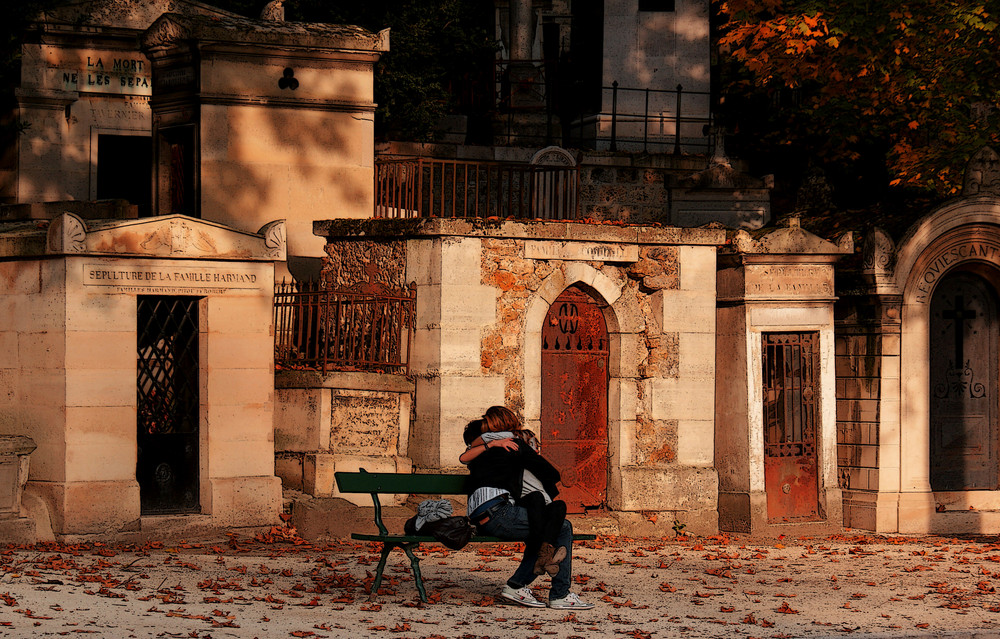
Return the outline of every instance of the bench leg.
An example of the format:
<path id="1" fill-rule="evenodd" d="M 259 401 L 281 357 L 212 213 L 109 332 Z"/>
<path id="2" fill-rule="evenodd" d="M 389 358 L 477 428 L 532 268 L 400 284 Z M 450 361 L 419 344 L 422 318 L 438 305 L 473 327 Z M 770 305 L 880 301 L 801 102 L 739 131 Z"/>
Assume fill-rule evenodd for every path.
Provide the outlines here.
<path id="1" fill-rule="evenodd" d="M 428 601 L 423 583 L 419 565 L 419 560 L 412 551 L 412 547 L 418 547 L 420 544 L 415 543 L 413 544 L 404 544 L 401 546 L 411 561 L 411 566 L 413 575 L 420 598 L 421 602 L 427 603 Z"/>
<path id="2" fill-rule="evenodd" d="M 372 601 L 377 595 L 380 584 L 382 580 L 383 574 L 388 557 L 395 544 L 383 543 L 383 546 L 375 577 L 369 596 L 369 601 Z"/>

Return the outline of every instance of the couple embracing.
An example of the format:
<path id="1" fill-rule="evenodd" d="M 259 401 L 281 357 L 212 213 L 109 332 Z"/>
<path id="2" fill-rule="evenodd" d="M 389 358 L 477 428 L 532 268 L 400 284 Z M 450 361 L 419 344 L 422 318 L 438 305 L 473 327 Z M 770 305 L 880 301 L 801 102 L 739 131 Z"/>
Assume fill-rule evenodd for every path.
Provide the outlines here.
<path id="1" fill-rule="evenodd" d="M 546 605 L 535 597 L 530 586 L 536 576 L 547 573 L 552 577 L 548 608 L 582 610 L 594 608 L 570 591 L 572 572 L 572 526 L 566 518 L 566 504 L 556 498 L 559 472 L 538 453 L 538 440 L 530 430 L 525 429 L 515 414 L 504 406 L 493 406 L 479 419 L 469 423 L 463 434 L 467 449 L 460 457 L 461 462 L 468 465 L 470 474 L 467 484 L 469 518 L 482 533 L 513 541 L 526 541 L 524 557 L 500 593 L 502 597 L 527 607 L 542 607 Z"/>

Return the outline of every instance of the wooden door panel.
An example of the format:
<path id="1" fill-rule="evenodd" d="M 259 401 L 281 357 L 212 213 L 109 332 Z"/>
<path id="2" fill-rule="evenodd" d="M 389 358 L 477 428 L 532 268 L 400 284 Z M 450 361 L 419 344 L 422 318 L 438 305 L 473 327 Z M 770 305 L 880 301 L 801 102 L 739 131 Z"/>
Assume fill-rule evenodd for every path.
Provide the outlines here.
<path id="1" fill-rule="evenodd" d="M 995 295 L 987 282 L 976 274 L 961 272 L 942 278 L 932 297 L 930 309 L 930 476 L 932 489 L 939 491 L 978 490 L 996 490 L 1000 481 L 997 450 L 997 403 L 998 399 L 997 326 Z"/>

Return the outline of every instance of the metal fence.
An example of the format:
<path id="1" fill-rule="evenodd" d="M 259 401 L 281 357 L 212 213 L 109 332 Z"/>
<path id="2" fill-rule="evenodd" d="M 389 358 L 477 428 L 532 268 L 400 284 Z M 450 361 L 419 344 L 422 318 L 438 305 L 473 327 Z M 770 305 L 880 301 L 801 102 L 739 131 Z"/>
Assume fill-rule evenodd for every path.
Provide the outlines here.
<path id="1" fill-rule="evenodd" d="M 283 282 L 276 285 L 274 305 L 275 361 L 276 368 L 328 371 L 359 371 L 409 374 L 409 347 L 412 340 L 416 292 L 408 290 L 397 294 L 372 294 L 322 289 L 318 282 Z"/>
<path id="2" fill-rule="evenodd" d="M 511 163 L 444 160 L 419 158 L 413 159 L 380 160 L 376 162 L 376 187 L 375 218 L 417 218 L 430 217 L 453 218 L 497 218 L 568 220 L 579 219 L 579 172 L 576 166 L 549 166 Z"/>
<path id="3" fill-rule="evenodd" d="M 616 80 L 610 87 L 602 87 L 603 103 L 610 104 L 610 112 L 587 114 L 571 123 L 568 144 L 591 145 L 612 151 L 623 150 L 641 150 L 645 152 L 670 152 L 677 154 L 692 152 L 710 153 L 712 141 L 709 131 L 712 121 L 710 113 L 710 92 L 685 91 L 680 84 L 673 90 L 621 87 Z"/>

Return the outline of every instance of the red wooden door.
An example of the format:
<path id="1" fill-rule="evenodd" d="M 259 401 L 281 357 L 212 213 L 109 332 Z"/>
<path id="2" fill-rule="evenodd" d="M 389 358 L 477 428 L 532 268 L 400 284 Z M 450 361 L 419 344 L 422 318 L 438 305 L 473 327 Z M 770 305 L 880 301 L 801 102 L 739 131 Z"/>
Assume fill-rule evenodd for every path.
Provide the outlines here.
<path id="1" fill-rule="evenodd" d="M 549 308 L 542 331 L 541 430 L 542 454 L 561 471 L 562 479 L 560 498 L 566 502 L 570 513 L 603 506 L 606 500 L 608 463 L 607 404 L 609 344 L 606 325 L 602 312 L 594 300 L 581 289 L 573 286 L 564 291 Z"/>
<path id="2" fill-rule="evenodd" d="M 763 334 L 764 468 L 768 519 L 775 522 L 815 520 L 819 518 L 816 419 L 819 396 L 816 385 L 819 368 L 819 334 L 815 332 L 797 333 L 767 333 Z"/>

